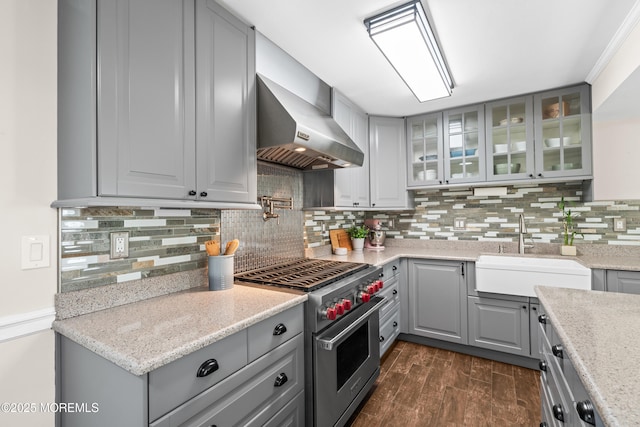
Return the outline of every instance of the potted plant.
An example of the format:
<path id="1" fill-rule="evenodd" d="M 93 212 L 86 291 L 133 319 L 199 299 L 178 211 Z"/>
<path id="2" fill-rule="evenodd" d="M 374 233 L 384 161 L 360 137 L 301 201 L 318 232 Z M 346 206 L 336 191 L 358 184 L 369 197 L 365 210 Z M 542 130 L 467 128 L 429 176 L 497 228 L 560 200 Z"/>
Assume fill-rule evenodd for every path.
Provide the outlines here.
<path id="1" fill-rule="evenodd" d="M 564 201 L 564 197 L 562 197 L 560 202 L 557 204 L 562 213 L 563 231 L 563 243 L 561 247 L 561 254 L 575 256 L 577 247 L 573 246 L 575 235 L 578 234 L 582 235 L 581 233 L 577 233 L 574 228 L 575 224 L 574 219 L 579 215 L 572 212 L 568 207 L 568 203 Z"/>
<path id="2" fill-rule="evenodd" d="M 355 225 L 350 228 L 347 231 L 350 237 L 352 242 L 352 246 L 354 251 L 362 251 L 364 246 L 364 241 L 369 232 L 368 228 L 363 225 L 361 226 L 355 226 Z"/>

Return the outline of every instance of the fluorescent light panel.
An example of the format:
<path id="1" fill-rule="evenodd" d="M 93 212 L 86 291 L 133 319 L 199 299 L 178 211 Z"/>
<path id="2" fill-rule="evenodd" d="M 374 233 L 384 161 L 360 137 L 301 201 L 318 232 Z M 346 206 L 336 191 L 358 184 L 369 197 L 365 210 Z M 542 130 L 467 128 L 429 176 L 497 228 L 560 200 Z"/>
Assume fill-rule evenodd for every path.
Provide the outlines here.
<path id="1" fill-rule="evenodd" d="M 416 0 L 363 21 L 371 38 L 399 75 L 420 102 L 450 96 L 453 86 L 453 82 L 429 24 L 423 7 L 420 0 Z"/>

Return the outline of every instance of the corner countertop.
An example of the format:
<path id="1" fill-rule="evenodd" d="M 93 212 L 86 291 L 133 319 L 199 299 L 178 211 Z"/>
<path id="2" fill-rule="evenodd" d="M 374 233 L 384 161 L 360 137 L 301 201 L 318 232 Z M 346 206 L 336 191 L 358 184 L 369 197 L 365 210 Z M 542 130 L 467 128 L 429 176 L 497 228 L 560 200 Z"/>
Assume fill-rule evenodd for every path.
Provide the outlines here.
<path id="1" fill-rule="evenodd" d="M 638 335 L 640 328 L 640 296 L 628 294 L 578 290 L 540 286 L 536 288 L 536 292 L 582 382 L 604 423 L 609 426 L 640 426 L 640 408 L 637 404 L 637 399 L 640 394 L 640 381 L 638 381 L 638 371 L 640 364 L 640 339 Z"/>
<path id="2" fill-rule="evenodd" d="M 207 287 L 201 287 L 103 310 L 63 320 L 58 320 L 53 323 L 54 330 L 135 375 L 142 375 L 294 306 L 307 301 L 307 294 L 290 291 L 265 290 L 258 287 L 236 284 L 233 288 L 221 291 L 209 291 Z"/>
<path id="3" fill-rule="evenodd" d="M 366 248 L 362 251 L 349 251 L 347 255 L 319 254 L 313 257 L 328 260 L 354 262 L 362 262 L 378 266 L 403 258 L 461 261 L 470 261 L 475 262 L 479 256 L 485 254 L 507 256 L 544 257 L 571 259 L 575 260 L 588 268 L 594 269 L 640 271 L 640 258 L 636 256 L 626 256 L 619 253 L 608 255 L 581 255 L 570 257 L 547 253 L 535 254 L 499 253 L 490 251 L 485 247 L 477 247 L 461 244 L 458 248 L 448 245 L 443 247 L 426 245 L 422 246 L 417 245 L 407 246 L 389 246 L 381 250 Z"/>

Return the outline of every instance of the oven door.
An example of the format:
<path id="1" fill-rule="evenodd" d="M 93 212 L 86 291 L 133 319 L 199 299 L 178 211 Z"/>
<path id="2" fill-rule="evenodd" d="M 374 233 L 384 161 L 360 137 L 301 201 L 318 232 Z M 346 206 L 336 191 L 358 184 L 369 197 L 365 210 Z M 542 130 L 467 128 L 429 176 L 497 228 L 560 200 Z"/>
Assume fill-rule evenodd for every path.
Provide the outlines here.
<path id="1" fill-rule="evenodd" d="M 316 426 L 333 426 L 342 418 L 349 407 L 358 405 L 373 383 L 379 372 L 380 357 L 379 350 L 379 317 L 378 310 L 385 302 L 384 298 L 374 297 L 370 303 L 361 305 L 340 321 L 314 337 L 314 404 Z"/>

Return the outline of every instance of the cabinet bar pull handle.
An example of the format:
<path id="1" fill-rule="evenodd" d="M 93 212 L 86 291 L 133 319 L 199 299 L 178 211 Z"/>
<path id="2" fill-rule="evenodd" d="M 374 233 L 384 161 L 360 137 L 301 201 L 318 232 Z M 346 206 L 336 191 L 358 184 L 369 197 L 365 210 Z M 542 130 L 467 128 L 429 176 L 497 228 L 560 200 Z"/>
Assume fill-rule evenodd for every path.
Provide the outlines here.
<path id="1" fill-rule="evenodd" d="M 284 324 L 280 323 L 279 324 L 275 326 L 273 333 L 274 336 L 278 336 L 284 334 L 287 330 L 286 326 Z"/>
<path id="2" fill-rule="evenodd" d="M 279 387 L 285 384 L 288 380 L 288 379 L 285 373 L 283 372 L 284 373 L 280 373 L 276 378 L 274 384 L 275 387 Z"/>
<path id="3" fill-rule="evenodd" d="M 219 365 L 217 361 L 214 359 L 209 359 L 202 363 L 198 369 L 197 373 L 197 377 L 205 377 L 211 374 L 219 369 Z"/>

